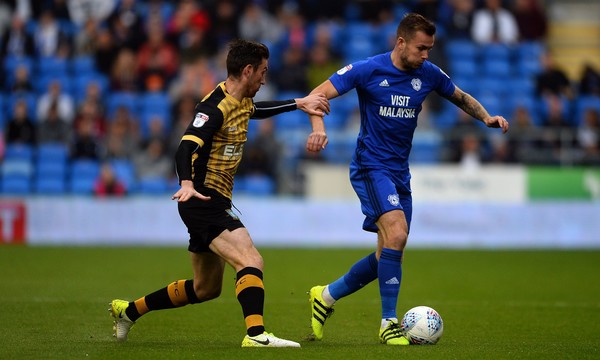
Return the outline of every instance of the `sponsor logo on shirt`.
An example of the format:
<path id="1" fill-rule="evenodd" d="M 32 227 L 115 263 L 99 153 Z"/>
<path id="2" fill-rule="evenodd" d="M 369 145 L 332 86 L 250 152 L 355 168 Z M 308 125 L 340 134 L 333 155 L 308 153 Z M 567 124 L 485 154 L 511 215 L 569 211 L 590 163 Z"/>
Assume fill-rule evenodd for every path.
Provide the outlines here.
<path id="1" fill-rule="evenodd" d="M 206 114 L 200 112 L 196 114 L 193 122 L 193 126 L 198 128 L 203 126 L 209 119 L 209 116 Z"/>
<path id="2" fill-rule="evenodd" d="M 350 65 L 347 65 L 341 69 L 337 71 L 338 76 L 339 75 L 342 75 L 346 73 L 348 71 L 352 69 L 352 64 L 348 64 Z"/>

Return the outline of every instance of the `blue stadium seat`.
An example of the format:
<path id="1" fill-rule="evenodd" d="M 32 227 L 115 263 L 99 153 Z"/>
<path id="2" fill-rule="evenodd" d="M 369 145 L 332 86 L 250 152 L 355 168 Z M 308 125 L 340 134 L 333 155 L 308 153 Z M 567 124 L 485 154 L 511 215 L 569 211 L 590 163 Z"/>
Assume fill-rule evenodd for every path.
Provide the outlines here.
<path id="1" fill-rule="evenodd" d="M 36 116 L 37 98 L 34 93 L 24 92 L 19 93 L 10 93 L 5 104 L 6 108 L 6 117 L 7 121 L 13 117 L 15 104 L 20 100 L 24 100 L 27 104 L 28 114 L 31 119 L 35 119 L 38 117 Z"/>
<path id="2" fill-rule="evenodd" d="M 475 59 L 465 58 L 460 58 L 456 59 L 449 59 L 449 75 L 454 78 L 455 77 L 476 77 L 480 72 L 478 63 Z"/>
<path id="3" fill-rule="evenodd" d="M 69 192 L 75 195 L 92 195 L 94 192 L 94 188 L 96 180 L 94 179 L 82 177 L 71 178 L 71 180 L 69 183 Z"/>
<path id="4" fill-rule="evenodd" d="M 95 59 L 91 56 L 77 56 L 70 60 L 70 70 L 73 76 L 77 77 L 90 74 L 94 74 L 96 71 Z"/>
<path id="5" fill-rule="evenodd" d="M 13 76 L 14 78 L 14 73 L 17 67 L 21 65 L 27 68 L 30 75 L 32 75 L 33 67 L 34 62 L 32 58 L 25 56 L 7 56 L 4 60 L 3 67 L 5 72 L 9 77 Z"/>
<path id="6" fill-rule="evenodd" d="M 138 180 L 137 188 L 137 192 L 141 194 L 152 195 L 162 195 L 169 191 L 169 186 L 168 182 L 165 178 L 161 177 L 149 177 L 147 178 L 143 178 Z"/>
<path id="7" fill-rule="evenodd" d="M 479 57 L 479 46 L 472 41 L 468 40 L 449 40 L 445 45 L 445 52 L 448 59 L 459 60 L 463 60 L 464 59 L 472 61 L 477 61 Z"/>
<path id="8" fill-rule="evenodd" d="M 65 162 L 68 158 L 69 154 L 69 150 L 66 144 L 58 143 L 41 143 L 36 148 L 36 157 L 38 161 L 43 160 L 49 162 Z"/>
<path id="9" fill-rule="evenodd" d="M 507 45 L 503 44 L 495 43 L 492 43 L 481 45 L 481 53 L 483 61 L 492 60 L 498 60 L 511 61 L 513 49 Z"/>
<path id="10" fill-rule="evenodd" d="M 34 190 L 37 194 L 44 195 L 61 195 L 66 193 L 67 189 L 65 178 L 40 176 L 35 179 L 34 185 Z"/>
<path id="11" fill-rule="evenodd" d="M 99 86 L 101 94 L 105 95 L 108 93 L 109 85 L 109 79 L 104 75 L 100 73 L 94 72 L 82 74 L 73 78 L 72 83 L 72 89 L 74 98 L 77 103 L 81 102 L 86 94 L 87 88 L 90 83 L 95 83 Z"/>
<path id="12" fill-rule="evenodd" d="M 52 75 L 56 76 L 61 75 L 67 75 L 68 67 L 69 64 L 66 58 L 52 57 L 38 57 L 36 60 L 36 68 L 38 76 Z"/>
<path id="13" fill-rule="evenodd" d="M 71 179 L 95 179 L 98 177 L 100 170 L 100 165 L 97 160 L 81 159 L 76 159 L 71 162 L 70 168 L 69 175 Z"/>
<path id="14" fill-rule="evenodd" d="M 27 144 L 7 144 L 5 148 L 5 152 L 4 157 L 5 161 L 8 160 L 21 160 L 30 162 L 33 160 L 34 152 L 34 146 Z"/>
<path id="15" fill-rule="evenodd" d="M 264 175 L 249 175 L 244 177 L 245 188 L 245 192 L 250 195 L 265 196 L 275 194 L 276 190 L 276 185 L 274 180 L 268 176 Z"/>
<path id="16" fill-rule="evenodd" d="M 13 176 L 30 178 L 35 170 L 31 161 L 26 159 L 20 159 L 5 159 L 0 166 L 0 172 L 2 176 Z"/>
<path id="17" fill-rule="evenodd" d="M 364 59 L 375 54 L 379 50 L 377 46 L 377 39 L 375 35 L 375 30 L 372 25 L 364 22 L 352 22 L 347 25 L 345 29 L 345 38 L 344 45 L 342 49 L 344 60 L 347 64 L 355 61 Z"/>
<path id="18" fill-rule="evenodd" d="M 62 92 L 71 95 L 73 92 L 73 86 L 71 77 L 65 73 L 57 73 L 55 74 L 51 73 L 40 75 L 33 83 L 34 91 L 41 95 L 47 92 L 51 83 L 57 81 L 60 85 Z"/>
<path id="19" fill-rule="evenodd" d="M 151 93 L 145 93 L 140 95 L 138 104 L 139 106 L 140 112 L 155 112 L 161 114 L 166 114 L 170 113 L 171 109 L 171 102 L 169 96 L 165 93 L 157 93 L 153 92 Z"/>
<path id="20" fill-rule="evenodd" d="M 48 159 L 37 159 L 36 162 L 35 169 L 38 176 L 46 178 L 58 178 L 65 179 L 67 174 L 67 162 L 51 161 L 46 160 Z"/>
<path id="21" fill-rule="evenodd" d="M 452 79 L 456 86 L 475 97 L 477 97 L 480 91 L 481 87 L 477 77 L 461 76 L 453 76 Z"/>
<path id="22" fill-rule="evenodd" d="M 506 59 L 488 59 L 483 61 L 482 66 L 482 74 L 487 77 L 491 77 L 499 79 L 504 79 L 509 78 L 512 74 L 512 64 Z"/>
<path id="23" fill-rule="evenodd" d="M 518 44 L 515 50 L 517 60 L 521 60 L 532 59 L 536 61 L 540 61 L 540 57 L 545 51 L 545 47 L 542 42 L 532 41 L 525 41 Z"/>
<path id="24" fill-rule="evenodd" d="M 323 156 L 328 163 L 339 164 L 349 164 L 352 158 L 356 144 L 356 134 L 345 136 L 344 135 L 336 136 L 335 134 L 331 134 L 328 144 L 326 148 L 322 153 Z"/>
<path id="25" fill-rule="evenodd" d="M 590 96 L 581 96 L 575 100 L 575 125 L 581 124 L 584 114 L 587 109 L 593 109 L 600 113 L 600 97 L 596 96 Z"/>
<path id="26" fill-rule="evenodd" d="M 31 191 L 31 184 L 30 177 L 26 176 L 16 175 L 2 175 L 1 185 L 2 187 L 2 194 L 17 195 L 28 195 Z"/>
<path id="27" fill-rule="evenodd" d="M 134 164 L 130 160 L 122 159 L 114 159 L 109 162 L 113 169 L 115 176 L 124 184 L 125 188 L 129 191 L 136 186 L 136 182 L 135 169 Z"/>
<path id="28" fill-rule="evenodd" d="M 139 108 L 139 98 L 136 93 L 124 92 L 119 91 L 117 92 L 113 92 L 108 95 L 107 104 L 107 114 L 109 118 L 113 117 L 118 107 L 126 107 L 130 112 L 130 113 L 135 115 L 138 114 Z"/>
<path id="29" fill-rule="evenodd" d="M 539 59 L 529 59 L 518 59 L 516 63 L 516 73 L 520 76 L 528 78 L 534 77 L 542 71 L 543 67 Z"/>
<path id="30" fill-rule="evenodd" d="M 440 162 L 441 154 L 441 143 L 440 139 L 435 141 L 414 141 L 410 155 L 410 162 L 417 164 L 436 164 Z"/>

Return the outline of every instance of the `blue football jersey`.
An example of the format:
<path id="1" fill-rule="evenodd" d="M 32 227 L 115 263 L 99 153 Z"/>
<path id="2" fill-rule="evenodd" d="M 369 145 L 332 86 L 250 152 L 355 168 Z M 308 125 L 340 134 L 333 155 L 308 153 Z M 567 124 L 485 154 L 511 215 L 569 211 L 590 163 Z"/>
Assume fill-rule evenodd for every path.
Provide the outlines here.
<path id="1" fill-rule="evenodd" d="M 328 78 L 341 96 L 355 87 L 358 97 L 361 122 L 356 148 L 351 165 L 353 168 L 387 169 L 397 184 L 405 185 L 405 191 L 410 191 L 410 177 L 408 160 L 418 116 L 422 108 L 423 101 L 432 90 L 447 98 L 454 93 L 455 87 L 452 80 L 438 67 L 426 60 L 419 69 L 408 71 L 401 71 L 393 65 L 390 51 L 346 66 Z"/>

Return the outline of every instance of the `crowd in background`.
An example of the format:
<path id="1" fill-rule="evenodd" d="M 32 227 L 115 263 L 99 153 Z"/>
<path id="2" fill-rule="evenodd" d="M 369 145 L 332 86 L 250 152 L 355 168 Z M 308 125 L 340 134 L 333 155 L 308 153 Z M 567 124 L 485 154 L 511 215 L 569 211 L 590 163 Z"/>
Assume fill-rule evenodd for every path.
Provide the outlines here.
<path id="1" fill-rule="evenodd" d="M 4 0 L 0 2 L 0 48 L 3 67 L 0 121 L 3 133 L 0 154 L 17 143 L 39 148 L 44 144 L 62 144 L 68 151 L 68 164 L 82 159 L 96 162 L 99 169 L 92 189 L 98 194 L 127 194 L 146 179 L 150 185 L 162 179 L 166 191 L 175 185 L 173 155 L 184 130 L 194 115 L 194 105 L 226 77 L 224 53 L 228 42 L 238 37 L 264 42 L 271 50 L 268 81 L 254 100 L 303 96 L 346 63 L 392 49 L 397 25 L 405 11 L 418 12 L 433 20 L 439 28 L 430 60 L 446 70 L 458 85 L 482 100 L 490 110 L 497 110 L 511 122 L 509 135 L 501 139 L 434 96 L 426 105 L 415 140 L 418 147 L 419 132 L 434 133 L 433 153 L 419 158 L 420 148 L 415 150 L 414 162 L 454 162 L 469 166 L 493 162 L 556 165 L 600 165 L 600 74 L 591 66 L 586 66 L 579 79 L 569 79 L 544 48 L 549 23 L 542 0 L 408 0 L 404 1 L 228 0 L 188 0 L 170 1 L 148 0 Z M 302 161 L 347 162 L 357 131 L 356 100 L 350 94 L 332 101 L 333 111 L 327 119 L 332 150 L 315 155 L 301 151 L 309 131 L 308 118 L 289 114 L 251 124 L 248 141 L 239 173 L 240 189 L 266 178 L 264 192 L 302 194 L 302 175 L 299 165 Z M 521 55 L 528 70 L 508 69 L 517 84 L 502 80 L 476 84 L 483 70 L 468 72 L 471 66 L 483 66 L 485 55 L 499 49 L 499 44 L 506 51 L 497 53 L 512 67 Z M 127 179 L 110 167 L 117 162 L 130 164 L 133 174 Z M 461 60 L 469 51 L 477 51 L 472 60 Z M 509 95 L 516 92 L 524 101 L 512 101 Z M 336 151 L 336 140 L 350 145 Z M 501 74 L 503 67 L 492 68 L 493 74 Z M 452 56 L 467 43 L 470 47 Z M 531 52 L 519 55 L 521 47 Z"/>

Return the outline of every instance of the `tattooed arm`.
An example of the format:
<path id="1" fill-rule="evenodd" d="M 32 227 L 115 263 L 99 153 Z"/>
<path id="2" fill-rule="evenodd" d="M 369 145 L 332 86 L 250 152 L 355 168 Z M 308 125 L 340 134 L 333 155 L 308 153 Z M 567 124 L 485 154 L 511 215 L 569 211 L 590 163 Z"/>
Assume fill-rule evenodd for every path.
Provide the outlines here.
<path id="1" fill-rule="evenodd" d="M 509 125 L 506 119 L 501 116 L 491 116 L 483 106 L 473 97 L 469 94 L 456 87 L 454 93 L 449 97 L 447 99 L 471 116 L 485 123 L 487 127 L 496 128 L 501 128 L 504 134 L 508 131 Z"/>

